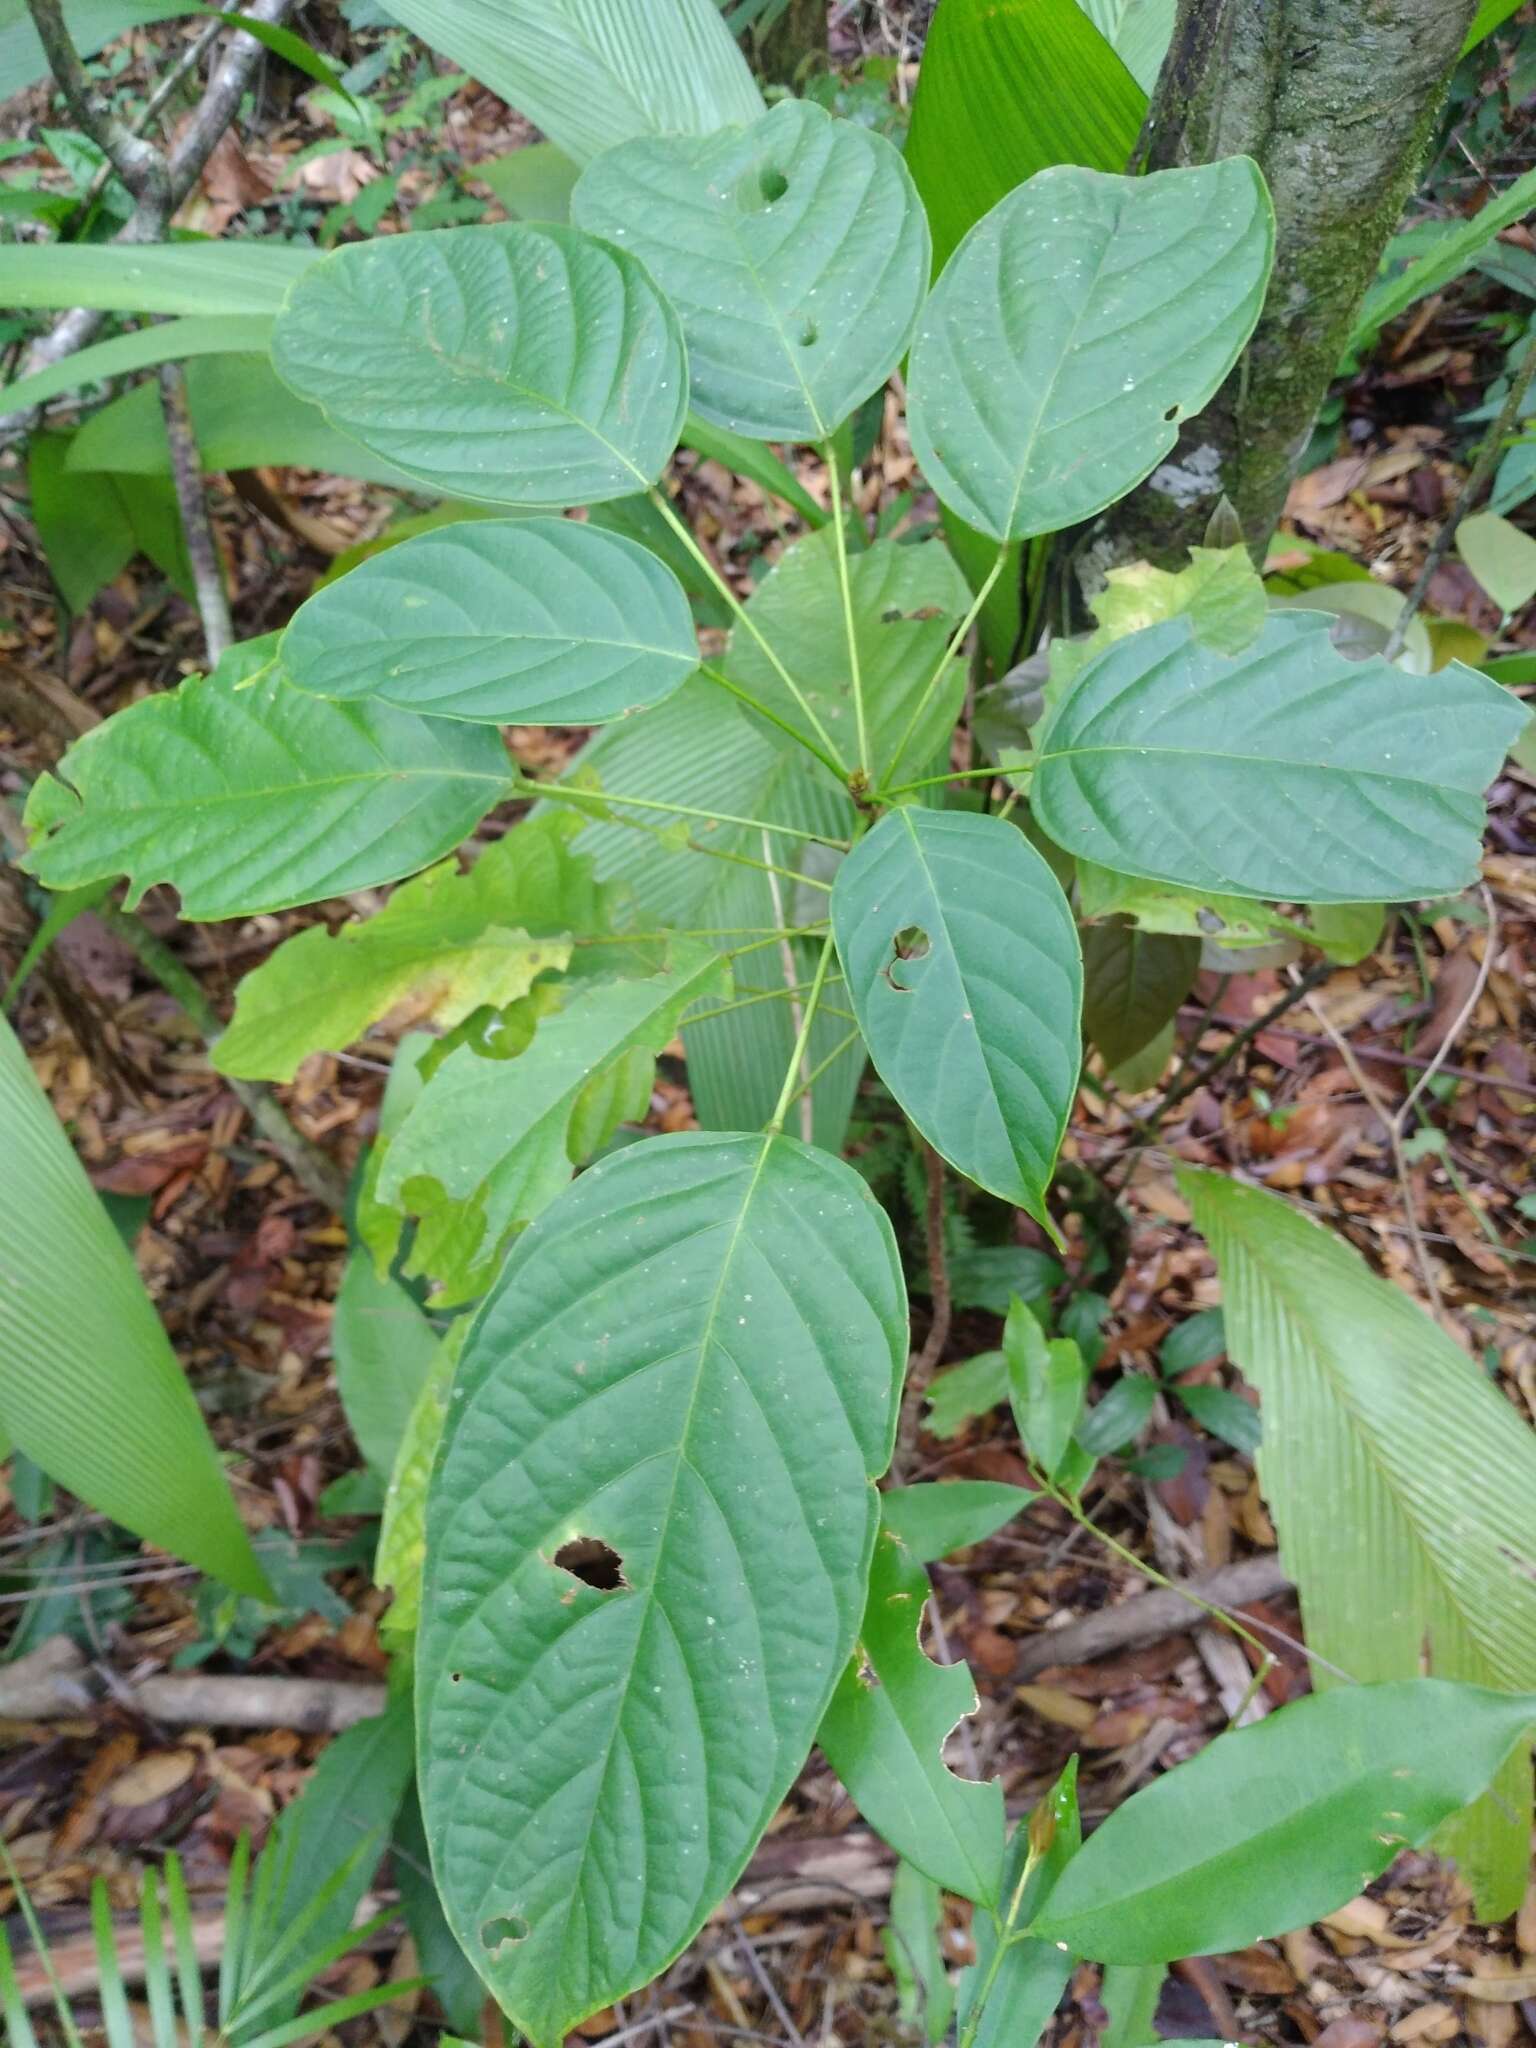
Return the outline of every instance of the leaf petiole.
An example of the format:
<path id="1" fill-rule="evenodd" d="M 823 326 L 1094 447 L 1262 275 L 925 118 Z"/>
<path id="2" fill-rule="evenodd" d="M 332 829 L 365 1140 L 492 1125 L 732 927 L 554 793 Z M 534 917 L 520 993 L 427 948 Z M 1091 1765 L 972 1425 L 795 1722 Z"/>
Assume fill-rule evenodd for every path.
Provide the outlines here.
<path id="1" fill-rule="evenodd" d="M 899 765 L 931 698 L 943 679 L 951 661 L 958 655 L 1001 573 L 1008 555 L 1008 542 L 1001 545 L 993 564 L 980 585 L 969 607 L 946 646 L 932 675 L 917 698 L 901 738 L 891 756 L 892 767 Z"/>
<path id="2" fill-rule="evenodd" d="M 833 935 L 829 932 L 824 941 L 778 1101 L 766 1128 L 767 1134 L 775 1136 L 782 1132 L 785 1116 L 797 1093 L 796 1078 L 802 1066 L 825 982 L 834 953 Z"/>
<path id="3" fill-rule="evenodd" d="M 828 475 L 838 575 L 843 612 L 856 726 L 859 767 L 867 785 L 871 765 L 857 633 L 853 608 L 840 470 L 836 452 L 830 440 L 822 446 Z"/>

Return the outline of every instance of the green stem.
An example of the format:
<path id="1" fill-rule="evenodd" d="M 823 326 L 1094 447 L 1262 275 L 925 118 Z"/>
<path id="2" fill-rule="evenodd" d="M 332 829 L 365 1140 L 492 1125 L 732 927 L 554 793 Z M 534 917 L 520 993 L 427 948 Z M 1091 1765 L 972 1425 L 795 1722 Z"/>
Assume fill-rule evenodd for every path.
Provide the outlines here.
<path id="1" fill-rule="evenodd" d="M 652 487 L 649 498 L 692 557 L 710 578 L 738 622 L 754 641 L 805 716 L 825 755 L 812 746 L 808 749 L 829 765 L 838 763 L 834 744 L 814 709 L 746 608 L 709 556 L 699 545 L 685 522 L 679 517 L 665 493 Z M 847 780 L 847 770 L 835 764 L 835 771 L 841 780 Z M 808 746 L 803 734 L 789 726 L 795 737 Z"/>
<path id="2" fill-rule="evenodd" d="M 998 1937 L 987 1971 L 959 2038 L 959 2048 L 972 2048 L 987 2002 L 1016 1931 L 1016 1924 L 1028 1883 L 1041 1857 L 1031 1841 L 1024 1868 L 1010 1899 L 1006 1914 L 1001 1916 L 993 1909 L 991 1916 Z"/>
<path id="3" fill-rule="evenodd" d="M 737 826 L 847 850 L 849 842 L 798 828 L 682 804 L 613 793 L 605 789 L 591 793 L 563 788 L 559 785 L 543 783 L 519 775 L 514 778 L 515 792 L 536 797 L 552 797 L 597 811 L 601 806 L 621 805 L 658 811 L 678 816 L 702 819 L 712 823 Z"/>
<path id="4" fill-rule="evenodd" d="M 805 748 L 841 782 L 846 780 L 845 772 L 836 759 L 813 744 L 800 729 L 784 718 L 752 693 L 743 688 L 722 671 L 707 663 L 700 662 L 699 673 L 726 691 Z"/>
<path id="5" fill-rule="evenodd" d="M 948 668 L 962 648 L 1004 566 L 1008 544 L 1003 542 L 992 567 L 978 589 L 969 608 L 947 645 L 934 672 L 918 697 L 901 738 L 891 757 L 893 766 L 899 766 L 919 722 Z"/>
<path id="6" fill-rule="evenodd" d="M 799 1097 L 808 1092 L 830 1067 L 836 1063 L 861 1037 L 861 1030 L 855 1021 L 854 1027 L 802 1080 L 785 1106 L 787 1111 Z M 836 1017 L 848 1017 L 849 1013 L 823 1004 L 821 1015 Z"/>
<path id="7" fill-rule="evenodd" d="M 1029 770 L 1011 767 L 1006 770 L 995 764 L 957 771 L 926 777 L 881 789 L 877 793 L 880 800 L 946 784 L 975 779 L 1001 779 L 1006 773 L 1009 777 Z"/>
<path id="8" fill-rule="evenodd" d="M 823 989 L 834 953 L 833 935 L 829 932 L 824 942 L 778 1101 L 766 1128 L 767 1134 L 775 1136 L 782 1132 L 785 1116 L 797 1092 L 796 1077 L 804 1058 Z"/>
<path id="9" fill-rule="evenodd" d="M 858 642 L 853 606 L 839 462 L 833 444 L 828 440 L 823 449 L 827 468 L 839 583 L 843 612 L 854 706 L 859 766 L 867 784 L 871 767 Z"/>
<path id="10" fill-rule="evenodd" d="M 779 876 L 798 884 L 803 883 L 830 893 L 832 884 L 807 873 L 763 861 L 729 849 L 705 845 L 691 837 L 684 842 L 686 850 Z M 559 785 L 539 783 L 530 785 L 540 796 L 553 797 L 564 796 L 566 800 L 579 805 L 597 822 L 610 822 L 621 827 L 661 837 L 665 835 L 665 827 L 615 813 L 605 820 L 601 818 L 600 809 L 603 800 L 599 792 L 584 793 L 572 790 L 562 791 Z M 620 943 L 625 935 L 619 934 L 614 937 Z"/>

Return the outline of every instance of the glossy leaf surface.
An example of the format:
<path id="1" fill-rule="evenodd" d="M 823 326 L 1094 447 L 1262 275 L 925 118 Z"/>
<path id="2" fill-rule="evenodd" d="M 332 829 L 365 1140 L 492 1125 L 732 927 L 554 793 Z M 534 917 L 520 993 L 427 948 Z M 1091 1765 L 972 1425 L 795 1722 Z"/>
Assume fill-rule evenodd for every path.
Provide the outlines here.
<path id="1" fill-rule="evenodd" d="M 907 348 L 928 283 L 929 237 L 923 208 L 899 153 L 885 138 L 805 101 L 785 100 L 744 131 L 728 130 L 706 140 L 670 137 L 634 141 L 598 160 L 578 183 L 572 207 L 579 225 L 636 253 L 678 310 L 688 345 L 693 407 L 705 419 L 763 439 L 822 440 L 890 375 Z"/>
<path id="2" fill-rule="evenodd" d="M 421 713 L 498 724 L 598 725 L 671 694 L 698 663 L 698 648 L 687 598 L 671 571 L 646 549 L 614 532 L 560 518 L 465 522 L 406 540 L 322 588 L 301 607 L 281 638 L 279 660 L 288 681 L 324 697 L 384 702 Z"/>
<path id="3" fill-rule="evenodd" d="M 1379 660 L 1350 662 L 1334 648 L 1325 614 L 1298 611 L 1273 614 L 1245 652 L 1232 658 L 1197 644 L 1187 616 L 1151 627 L 1111 645 L 1080 674 L 1044 730 L 1030 799 L 1042 826 L 1062 847 L 1104 866 L 1193 888 L 1304 903 L 1392 900 L 1453 893 L 1475 877 L 1483 822 L 1482 791 L 1497 772 L 1523 715 L 1498 686 L 1457 662 L 1422 680 Z"/>
<path id="4" fill-rule="evenodd" d="M 291 291 L 274 334 L 274 366 L 297 395 L 319 405 L 333 425 L 435 489 L 473 499 L 559 508 L 620 497 L 653 484 L 677 445 L 687 403 L 687 371 L 677 318 L 633 257 L 571 229 L 516 223 L 385 238 L 341 247 L 304 272 Z"/>
<path id="5" fill-rule="evenodd" d="M 939 1152 L 970 1179 L 1044 1221 L 1046 1194 L 1077 1080 L 1081 958 L 1069 907 L 1047 865 L 1015 827 L 991 817 L 910 809 L 890 811 L 856 847 L 838 871 L 832 898 L 833 925 L 853 1004 L 875 1065 L 907 1114 Z"/>
<path id="6" fill-rule="evenodd" d="M 586 1173 L 519 1243 L 466 1345 L 431 1493 L 419 1668 L 422 1796 L 434 1864 L 451 1924 L 509 2013 L 539 2048 L 552 2048 L 579 2019 L 649 1980 L 679 1953 L 735 1878 L 802 1763 L 857 1631 L 878 1508 L 872 1482 L 889 1458 L 907 1339 L 899 1261 L 889 1225 L 852 1169 L 791 1139 L 689 1133 L 628 1147 Z M 613 1553 L 607 1591 L 556 1561 L 577 1537 Z"/>
<path id="7" fill-rule="evenodd" d="M 1176 444 L 1179 420 L 1200 411 L 1234 364 L 1262 306 L 1272 256 L 1273 215 L 1261 175 L 1247 158 L 1129 179 L 1066 166 L 1042 172 L 1002 200 L 966 237 L 942 273 L 922 316 L 909 367 L 909 422 L 914 452 L 942 501 L 971 525 L 999 540 L 1061 530 L 1104 508 L 1145 478 Z"/>

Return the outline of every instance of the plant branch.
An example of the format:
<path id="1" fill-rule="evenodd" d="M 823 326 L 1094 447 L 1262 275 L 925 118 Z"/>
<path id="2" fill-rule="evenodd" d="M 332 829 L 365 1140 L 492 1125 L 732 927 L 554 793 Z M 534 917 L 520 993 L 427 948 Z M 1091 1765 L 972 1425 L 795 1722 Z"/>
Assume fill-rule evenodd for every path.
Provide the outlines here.
<path id="1" fill-rule="evenodd" d="M 782 1131 L 786 1114 L 797 1092 L 796 1077 L 801 1072 L 822 992 L 834 954 L 834 939 L 829 931 L 823 944 L 777 1104 L 765 1130 L 771 1137 Z"/>
<path id="2" fill-rule="evenodd" d="M 835 758 L 810 742 L 799 729 L 712 664 L 700 662 L 699 672 L 710 681 L 727 692 L 809 751 L 840 781 L 845 780 L 844 771 Z"/>
<path id="3" fill-rule="evenodd" d="M 209 513 L 198 448 L 189 405 L 185 368 L 179 360 L 161 364 L 158 375 L 174 485 L 203 632 L 208 666 L 213 669 L 234 640 L 234 633 L 223 575 Z"/>
<path id="4" fill-rule="evenodd" d="M 852 600 L 847 541 L 839 464 L 829 441 L 823 450 L 828 476 L 838 575 L 843 613 L 854 707 L 859 771 L 867 788 L 871 764 L 857 632 Z"/>
<path id="5" fill-rule="evenodd" d="M 163 152 L 122 123 L 86 73 L 63 16 L 60 0 L 28 0 L 29 11 L 53 76 L 76 123 L 107 158 L 136 202 L 170 213 L 170 172 Z"/>
<path id="6" fill-rule="evenodd" d="M 1457 501 L 1445 518 L 1395 622 L 1383 651 L 1383 659 L 1393 661 L 1402 653 L 1410 625 L 1427 596 L 1431 582 L 1449 552 L 1461 522 L 1482 495 L 1502 454 L 1504 440 L 1517 426 L 1523 401 L 1536 375 L 1536 338 L 1528 344 L 1522 365 L 1513 375 L 1501 410 L 1481 448 Z"/>

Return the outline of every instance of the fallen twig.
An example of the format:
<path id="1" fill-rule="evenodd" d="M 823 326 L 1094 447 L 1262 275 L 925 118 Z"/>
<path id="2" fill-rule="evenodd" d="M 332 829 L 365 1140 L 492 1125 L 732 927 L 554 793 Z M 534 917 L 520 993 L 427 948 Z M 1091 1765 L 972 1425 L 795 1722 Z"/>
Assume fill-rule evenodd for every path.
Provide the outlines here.
<path id="1" fill-rule="evenodd" d="M 1200 1610 L 1182 1588 L 1151 1591 L 1062 1627 L 1044 1631 L 1024 1641 L 1013 1673 L 1015 1680 L 1023 1682 L 1052 1667 L 1090 1662 L 1194 1628 L 1200 1621 Z M 1292 1590 L 1278 1555 L 1267 1555 L 1227 1565 L 1188 1584 L 1188 1594 L 1210 1606 L 1238 1607 Z"/>
<path id="2" fill-rule="evenodd" d="M 108 1699 L 162 1725 L 292 1729 L 304 1732 L 336 1732 L 384 1711 L 387 1689 L 381 1684 L 309 1679 L 253 1673 L 226 1675 L 197 1672 L 170 1673 L 107 1686 L 81 1650 L 69 1637 L 51 1637 L 28 1655 L 0 1669 L 0 1720 L 41 1721 L 81 1717 Z"/>

